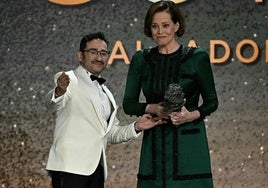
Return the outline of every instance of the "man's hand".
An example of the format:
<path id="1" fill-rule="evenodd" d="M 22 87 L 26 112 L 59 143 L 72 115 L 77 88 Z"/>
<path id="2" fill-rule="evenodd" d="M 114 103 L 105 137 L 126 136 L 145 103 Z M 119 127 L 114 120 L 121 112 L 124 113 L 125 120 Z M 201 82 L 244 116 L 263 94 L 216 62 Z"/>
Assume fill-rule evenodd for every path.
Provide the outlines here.
<path id="1" fill-rule="evenodd" d="M 139 118 L 135 125 L 135 130 L 138 132 L 144 130 L 149 129 L 157 125 L 162 124 L 167 122 L 158 117 L 154 117 L 149 114 L 145 114 Z"/>
<path id="2" fill-rule="evenodd" d="M 64 72 L 59 76 L 59 78 L 57 80 L 57 86 L 55 90 L 55 97 L 58 97 L 64 94 L 65 93 L 70 82 L 70 79 L 68 75 Z"/>

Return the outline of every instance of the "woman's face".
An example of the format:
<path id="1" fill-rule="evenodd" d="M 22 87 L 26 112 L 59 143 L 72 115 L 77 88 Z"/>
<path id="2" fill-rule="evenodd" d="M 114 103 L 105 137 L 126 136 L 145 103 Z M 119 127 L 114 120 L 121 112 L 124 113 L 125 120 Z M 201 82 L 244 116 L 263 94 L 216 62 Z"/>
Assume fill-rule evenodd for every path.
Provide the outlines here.
<path id="1" fill-rule="evenodd" d="M 166 46 L 168 45 L 175 40 L 176 33 L 179 28 L 179 22 L 175 23 L 172 21 L 171 16 L 168 12 L 164 11 L 160 12 L 158 12 L 154 14 L 152 21 L 151 28 L 152 37 L 156 43 L 160 46 Z"/>

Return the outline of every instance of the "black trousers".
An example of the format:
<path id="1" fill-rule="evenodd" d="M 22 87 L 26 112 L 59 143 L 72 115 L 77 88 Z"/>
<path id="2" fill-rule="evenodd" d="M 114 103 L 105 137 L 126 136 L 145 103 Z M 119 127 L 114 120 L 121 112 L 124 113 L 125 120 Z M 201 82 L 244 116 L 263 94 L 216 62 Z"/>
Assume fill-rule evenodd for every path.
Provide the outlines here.
<path id="1" fill-rule="evenodd" d="M 99 162 L 99 164 L 97 168 L 94 173 L 88 176 L 75 174 L 65 172 L 57 171 L 50 171 L 50 175 L 52 179 L 52 187 L 55 188 L 104 188 L 104 171 L 102 166 Z"/>

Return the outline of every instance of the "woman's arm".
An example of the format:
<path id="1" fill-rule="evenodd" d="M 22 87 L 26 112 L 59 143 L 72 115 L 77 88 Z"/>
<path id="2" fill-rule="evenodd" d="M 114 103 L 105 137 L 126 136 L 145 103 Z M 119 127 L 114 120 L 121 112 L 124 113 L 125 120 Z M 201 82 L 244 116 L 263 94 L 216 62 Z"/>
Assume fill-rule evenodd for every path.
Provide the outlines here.
<path id="1" fill-rule="evenodd" d="M 129 115 L 135 115 L 140 116 L 144 114 L 145 113 L 146 103 L 139 102 L 140 95 L 141 91 L 141 83 L 140 70 L 143 63 L 145 63 L 145 60 L 144 60 L 142 51 L 139 51 L 134 54 L 132 58 L 131 63 L 129 66 L 125 90 L 123 101 L 123 108 L 125 113 Z"/>

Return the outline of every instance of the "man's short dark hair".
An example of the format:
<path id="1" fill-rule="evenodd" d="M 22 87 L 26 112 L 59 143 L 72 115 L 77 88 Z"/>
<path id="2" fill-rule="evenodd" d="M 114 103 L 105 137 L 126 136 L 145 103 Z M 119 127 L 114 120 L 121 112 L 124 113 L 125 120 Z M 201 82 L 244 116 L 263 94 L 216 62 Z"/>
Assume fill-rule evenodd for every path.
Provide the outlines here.
<path id="1" fill-rule="evenodd" d="M 85 36 L 81 39 L 79 51 L 80 50 L 82 53 L 86 47 L 87 43 L 87 42 L 91 41 L 95 39 L 99 39 L 104 41 L 107 45 L 108 47 L 108 42 L 105 37 L 103 33 L 101 32 L 97 32 L 95 33 L 91 33 Z"/>

